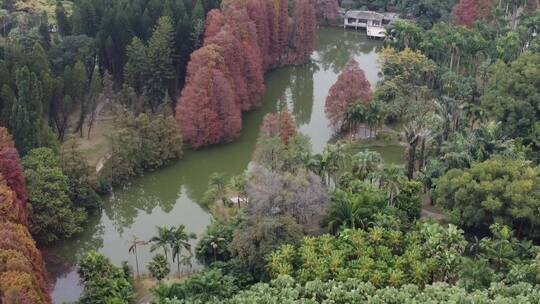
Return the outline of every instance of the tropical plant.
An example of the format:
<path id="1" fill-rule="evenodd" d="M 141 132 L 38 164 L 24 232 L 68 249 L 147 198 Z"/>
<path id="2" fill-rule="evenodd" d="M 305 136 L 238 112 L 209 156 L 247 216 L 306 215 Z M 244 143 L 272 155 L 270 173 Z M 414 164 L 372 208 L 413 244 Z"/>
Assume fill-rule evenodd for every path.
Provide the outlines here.
<path id="1" fill-rule="evenodd" d="M 157 235 L 152 237 L 148 242 L 152 244 L 149 252 L 153 252 L 159 249 L 163 249 L 164 256 L 167 260 L 168 256 L 168 253 L 170 248 L 172 237 L 171 233 L 171 229 L 164 225 L 162 226 L 156 226 L 157 231 Z"/>
<path id="2" fill-rule="evenodd" d="M 84 285 L 83 293 L 79 301 L 80 303 L 89 304 L 96 303 L 96 304 L 119 303 L 133 303 L 135 293 L 132 285 L 123 270 L 115 266 L 103 255 L 93 251 L 91 251 L 84 256 L 80 263 L 78 272 Z"/>
<path id="3" fill-rule="evenodd" d="M 192 257 L 191 245 L 189 242 L 190 239 L 196 239 L 196 235 L 193 233 L 186 233 L 184 224 L 177 227 L 172 227 L 170 230 L 170 246 L 172 250 L 172 258 L 174 263 L 176 259 L 177 264 L 178 272 L 180 272 L 180 264 L 183 256 L 181 251 L 186 251 L 188 256 Z"/>
<path id="4" fill-rule="evenodd" d="M 148 244 L 148 242 L 143 240 L 140 240 L 135 234 L 134 236 L 133 234 L 132 239 L 129 244 L 130 246 L 128 250 L 129 252 L 135 256 L 136 264 L 136 268 L 137 276 L 140 276 L 139 269 L 138 255 L 137 248 L 139 246 Z"/>
<path id="5" fill-rule="evenodd" d="M 165 256 L 160 254 L 156 254 L 152 259 L 147 266 L 147 267 L 153 278 L 158 279 L 156 280 L 160 281 L 167 276 L 170 272 L 169 262 Z"/>

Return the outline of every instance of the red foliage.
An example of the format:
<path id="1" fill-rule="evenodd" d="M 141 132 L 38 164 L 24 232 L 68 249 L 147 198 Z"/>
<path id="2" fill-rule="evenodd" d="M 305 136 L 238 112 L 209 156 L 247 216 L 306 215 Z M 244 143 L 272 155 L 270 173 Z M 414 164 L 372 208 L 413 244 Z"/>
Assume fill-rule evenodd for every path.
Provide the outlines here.
<path id="1" fill-rule="evenodd" d="M 28 197 L 26 189 L 25 179 L 23 173 L 23 171 L 18 152 L 15 148 L 6 148 L 0 150 L 0 172 L 7 185 L 16 193 L 18 202 L 21 206 L 21 210 L 25 210 Z M 26 216 L 23 211 L 19 223 L 27 225 Z"/>
<path id="2" fill-rule="evenodd" d="M 345 112 L 350 105 L 359 102 L 368 103 L 372 100 L 371 86 L 366 78 L 364 73 L 355 60 L 351 59 L 344 68 L 337 81 L 330 89 L 325 105 L 325 112 L 331 123 L 335 128 L 339 128 L 343 122 Z"/>
<path id="3" fill-rule="evenodd" d="M 268 69 L 287 64 L 299 64 L 307 62 L 314 47 L 316 20 L 314 0 L 299 0 L 295 5 L 295 24 L 294 35 L 291 35 L 290 20 L 288 13 L 288 0 L 232 0 L 226 4 L 222 10 L 214 10 L 208 13 L 203 47 L 192 54 L 187 70 L 187 81 L 176 108 L 176 119 L 182 130 L 184 141 L 193 148 L 233 140 L 238 137 L 241 127 L 241 111 L 247 111 L 259 106 L 264 90 L 264 72 Z"/>
<path id="4" fill-rule="evenodd" d="M 26 204 L 28 197 L 26 187 L 25 180 L 19 155 L 16 149 L 11 136 L 5 128 L 0 128 L 0 184 L 4 184 L 17 195 L 10 199 L 8 199 L 9 195 L 5 196 L 2 196 L 2 201 L 0 201 L 0 208 L 4 209 L 9 208 L 13 214 L 17 214 L 17 223 L 27 225 Z M 5 194 L 7 190 L 1 192 Z"/>
<path id="5" fill-rule="evenodd" d="M 12 137 L 9 133 L 7 129 L 3 127 L 0 127 L 0 149 L 9 148 L 15 148 L 14 143 Z"/>
<path id="6" fill-rule="evenodd" d="M 280 127 L 279 122 L 278 115 L 277 115 L 273 113 L 269 113 L 264 116 L 263 122 L 262 122 L 260 131 L 261 133 L 261 137 L 273 137 L 279 135 L 280 131 Z"/>
<path id="7" fill-rule="evenodd" d="M 207 15 L 205 29 L 205 40 L 210 38 L 214 36 L 218 33 L 225 23 L 225 19 L 223 15 L 220 10 L 216 9 L 212 9 L 214 10 L 209 11 Z"/>
<path id="8" fill-rule="evenodd" d="M 6 302 L 13 299 L 24 299 L 31 300 L 30 303 L 51 303 L 47 275 L 40 251 L 36 248 L 35 244 L 28 231 L 24 226 L 12 223 L 0 223 L 0 258 L 1 264 L 0 271 L 0 294 L 3 295 L 2 303 Z"/>
<path id="9" fill-rule="evenodd" d="M 261 128 L 261 136 L 267 137 L 271 137 L 280 136 L 282 140 L 285 144 L 288 144 L 289 140 L 297 134 L 297 127 L 295 121 L 293 117 L 289 111 L 287 106 L 284 106 L 280 112 L 276 113 L 270 113 L 265 116 L 262 123 Z"/>
<path id="10" fill-rule="evenodd" d="M 8 187 L 5 181 L 0 174 L 0 222 L 13 222 L 18 223 L 27 224 L 26 211 L 23 206 L 17 198 L 15 193 Z"/>
<path id="11" fill-rule="evenodd" d="M 454 20 L 455 24 L 463 26 L 471 26 L 478 18 L 478 9 L 477 5 L 476 0 L 460 0 L 458 4 L 454 7 Z"/>
<path id="12" fill-rule="evenodd" d="M 193 53 L 191 62 L 188 67 L 189 81 L 182 93 L 180 103 L 185 105 L 181 108 L 177 107 L 176 118 L 181 127 L 185 141 L 195 149 L 205 145 L 215 144 L 224 141 L 234 140 L 238 135 L 241 128 L 241 113 L 237 103 L 234 98 L 235 97 L 229 77 L 222 72 L 226 66 L 221 55 L 221 48 L 213 43 L 205 46 Z M 198 66 L 201 67 L 194 71 Z"/>
<path id="13" fill-rule="evenodd" d="M 339 5 L 337 0 L 316 0 L 316 9 L 317 23 L 323 25 L 336 25 L 339 21 Z"/>
<path id="14" fill-rule="evenodd" d="M 288 0 L 274 0 L 274 5 L 276 5 L 277 17 L 276 28 L 277 26 L 277 42 L 276 47 L 277 45 L 276 55 L 279 63 L 282 64 L 281 58 L 286 52 L 286 48 L 289 36 L 289 32 L 290 24 L 289 26 L 288 4 Z"/>
<path id="15" fill-rule="evenodd" d="M 33 304 L 46 303 L 51 303 L 47 274 L 41 254 L 26 227 L 27 221 L 26 210 L 27 192 L 19 155 L 7 130 L 0 128 L 0 303 L 29 303 Z"/>
<path id="16" fill-rule="evenodd" d="M 476 17 L 479 21 L 481 19 L 485 20 L 491 17 L 493 8 L 494 8 L 495 4 L 495 0 L 477 0 L 476 2 L 477 12 Z"/>
<path id="17" fill-rule="evenodd" d="M 536 10 L 537 11 L 540 6 L 540 1 L 538 0 L 528 0 L 525 6 L 525 12 L 529 14 L 533 14 Z"/>
<path id="18" fill-rule="evenodd" d="M 243 45 L 240 42 L 234 35 L 228 25 L 223 27 L 221 31 L 209 39 L 205 39 L 205 44 L 214 44 L 220 47 L 222 56 L 225 62 L 227 69 L 221 72 L 225 72 L 229 76 L 234 89 L 234 98 L 237 105 L 243 110 L 248 110 L 251 108 L 250 101 L 248 98 L 246 80 L 243 74 L 243 67 L 245 64 L 245 57 Z"/>
<path id="19" fill-rule="evenodd" d="M 274 17 L 269 18 L 269 14 L 272 13 L 268 10 L 267 1 L 265 4 L 264 0 L 254 0 L 247 3 L 247 10 L 249 17 L 254 23 L 256 27 L 257 39 L 258 46 L 261 58 L 260 59 L 263 63 L 264 69 L 266 69 L 270 64 L 272 60 L 270 54 L 270 32 L 271 32 L 269 20 Z"/>
<path id="20" fill-rule="evenodd" d="M 291 50 L 289 57 L 289 64 L 301 64 L 307 62 L 315 45 L 315 38 L 316 18 L 314 0 L 297 0 L 295 3 L 295 8 L 294 12 L 295 16 L 295 24 L 293 42 L 293 47 Z"/>
<path id="21" fill-rule="evenodd" d="M 293 117 L 289 111 L 287 106 L 286 106 L 280 111 L 279 115 L 280 135 L 280 136 L 283 142 L 287 145 L 289 142 L 290 138 L 294 137 L 296 135 L 297 131 L 297 127 Z"/>

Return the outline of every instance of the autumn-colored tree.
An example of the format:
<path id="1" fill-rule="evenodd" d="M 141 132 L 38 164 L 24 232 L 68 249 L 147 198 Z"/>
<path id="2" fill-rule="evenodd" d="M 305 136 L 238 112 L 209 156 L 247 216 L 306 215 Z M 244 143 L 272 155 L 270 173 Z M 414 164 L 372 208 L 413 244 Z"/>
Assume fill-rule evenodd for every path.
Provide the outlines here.
<path id="1" fill-rule="evenodd" d="M 12 137 L 9 133 L 9 131 L 4 127 L 0 127 L 0 149 L 9 148 L 11 148 L 15 147 L 14 144 Z"/>
<path id="2" fill-rule="evenodd" d="M 316 0 L 316 9 L 317 23 L 321 25 L 337 25 L 339 18 L 339 11 L 338 13 L 339 5 L 338 0 Z"/>
<path id="3" fill-rule="evenodd" d="M 283 142 L 283 143 L 287 144 L 292 137 L 297 134 L 297 127 L 293 117 L 289 111 L 287 106 L 284 106 L 280 112 L 276 113 L 270 113 L 265 116 L 262 123 L 261 128 L 261 136 L 266 137 L 272 137 L 279 136 Z"/>
<path id="4" fill-rule="evenodd" d="M 15 148 L 0 149 L 0 168 L 2 175 L 5 180 L 7 185 L 14 191 L 18 199 L 25 209 L 25 207 L 28 197 L 26 189 L 25 180 L 22 169 L 18 152 Z M 27 221 L 22 221 L 23 224 Z"/>
<path id="5" fill-rule="evenodd" d="M 25 227 L 19 224 L 11 223 L 0 223 L 0 266 L 0 302 L 3 303 L 34 303 L 39 304 L 44 303 L 51 303 L 49 292 L 47 275 L 40 251 L 36 248 L 35 243 Z"/>
<path id="6" fill-rule="evenodd" d="M 260 105 L 261 99 L 264 92 L 264 73 L 267 69 L 289 64 L 299 64 L 307 62 L 314 47 L 316 19 L 314 0 L 301 0 L 296 2 L 293 15 L 295 27 L 294 34 L 291 30 L 291 19 L 287 0 L 247 0 L 245 1 L 230 1 L 223 5 L 221 10 L 211 10 L 206 19 L 205 37 L 202 48 L 194 52 L 188 65 L 186 83 L 176 107 L 176 119 L 182 130 L 184 142 L 194 148 L 236 139 L 241 129 L 241 112 L 250 110 Z"/>
<path id="7" fill-rule="evenodd" d="M 238 135 L 241 127 L 241 112 L 234 98 L 235 97 L 229 77 L 222 72 L 225 63 L 223 58 L 220 54 L 221 48 L 213 43 L 194 52 L 188 68 L 189 81 L 182 93 L 177 110 L 176 116 L 184 137 L 184 141 L 193 148 L 214 144 L 235 139 Z"/>
<path id="8" fill-rule="evenodd" d="M 325 105 L 325 112 L 332 126 L 337 129 L 342 128 L 343 124 L 344 116 L 350 105 L 357 103 L 362 103 L 366 104 L 370 102 L 372 98 L 371 86 L 365 76 L 364 72 L 355 60 L 351 59 L 344 68 L 337 81 L 330 89 Z"/>
<path id="9" fill-rule="evenodd" d="M 225 24 L 225 18 L 221 11 L 218 9 L 214 9 L 210 11 L 209 11 L 207 15 L 205 28 L 205 32 L 204 34 L 205 40 L 215 36 Z"/>
<path id="10" fill-rule="evenodd" d="M 14 147 L 14 143 L 8 131 L 4 128 L 0 128 L 0 184 L 5 184 L 5 190 L 13 191 L 14 196 L 9 204 L 6 200 L 6 205 L 12 205 L 11 209 L 17 214 L 17 222 L 25 225 L 27 224 L 26 203 L 28 198 L 24 176 L 19 155 L 17 151 Z M 5 202 L 0 202 L 1 205 Z"/>
<path id="11" fill-rule="evenodd" d="M 236 38 L 228 25 L 225 25 L 219 33 L 210 38 L 205 40 L 205 45 L 214 44 L 220 46 L 220 53 L 225 62 L 226 69 L 220 72 L 230 76 L 231 84 L 233 87 L 234 97 L 236 104 L 242 109 L 247 111 L 250 107 L 250 102 L 248 99 L 246 79 L 242 74 L 242 67 L 245 62 L 244 50 L 240 41 Z"/>
<path id="12" fill-rule="evenodd" d="M 484 20 L 489 19 L 492 15 L 494 6 L 495 8 L 495 0 L 477 0 L 476 3 L 476 9 L 477 19 L 480 20 Z"/>
<path id="13" fill-rule="evenodd" d="M 282 140 L 286 145 L 288 144 L 290 139 L 297 133 L 297 127 L 294 119 L 289 110 L 287 106 L 286 106 L 280 111 L 278 120 L 280 127 L 280 136 Z"/>
<path id="14" fill-rule="evenodd" d="M 27 213 L 26 208 L 27 192 L 19 156 L 10 135 L 5 128 L 0 128 L 0 303 L 13 304 L 17 303 L 30 304 L 44 304 L 51 303 L 47 274 L 41 254 L 27 229 Z"/>
<path id="15" fill-rule="evenodd" d="M 272 10 L 270 10 L 268 5 L 269 1 L 259 0 L 252 0 L 247 5 L 247 10 L 249 17 L 254 23 L 256 28 L 257 38 L 258 47 L 260 51 L 261 59 L 265 70 L 270 64 L 272 60 L 270 54 L 270 43 L 271 27 L 272 23 L 269 21 L 273 21 Z"/>
<path id="16" fill-rule="evenodd" d="M 23 212 L 21 204 L 19 204 L 15 193 L 7 185 L 5 181 L 0 174 L 0 222 L 18 222 L 21 220 L 20 215 Z"/>
<path id="17" fill-rule="evenodd" d="M 294 28 L 293 47 L 289 56 L 289 64 L 302 64 L 308 61 L 315 44 L 315 35 L 316 19 L 315 6 L 313 2 L 315 0 L 299 0 L 295 2 L 295 7 L 294 11 L 295 19 Z"/>
<path id="18" fill-rule="evenodd" d="M 477 5 L 476 0 L 460 0 L 454 9 L 454 20 L 455 24 L 463 26 L 469 26 L 473 24 L 478 18 Z"/>

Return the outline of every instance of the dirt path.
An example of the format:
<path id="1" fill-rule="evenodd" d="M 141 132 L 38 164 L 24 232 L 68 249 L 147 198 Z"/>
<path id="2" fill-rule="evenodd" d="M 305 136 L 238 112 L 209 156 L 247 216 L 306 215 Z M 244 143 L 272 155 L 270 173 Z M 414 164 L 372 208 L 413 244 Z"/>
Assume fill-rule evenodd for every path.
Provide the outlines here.
<path id="1" fill-rule="evenodd" d="M 106 154 L 106 155 L 99 159 L 96 165 L 96 173 L 99 173 L 103 168 L 106 162 L 111 158 L 111 154 L 110 153 Z"/>
<path id="2" fill-rule="evenodd" d="M 421 213 L 421 218 L 430 218 L 438 221 L 442 221 L 446 219 L 444 215 L 436 206 L 432 205 L 430 200 L 429 195 L 425 195 L 423 199 L 423 203 Z"/>

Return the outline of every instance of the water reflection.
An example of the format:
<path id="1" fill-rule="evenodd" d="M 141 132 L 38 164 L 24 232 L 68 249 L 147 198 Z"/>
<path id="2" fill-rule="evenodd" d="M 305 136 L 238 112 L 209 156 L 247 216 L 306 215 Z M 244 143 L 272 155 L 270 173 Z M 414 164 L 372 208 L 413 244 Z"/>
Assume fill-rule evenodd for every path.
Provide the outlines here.
<path id="1" fill-rule="evenodd" d="M 316 51 L 319 55 L 319 59 L 318 64 L 325 70 L 329 70 L 338 75 L 349 59 L 351 55 L 368 54 L 378 52 L 381 47 L 381 43 L 377 41 L 371 40 L 364 34 L 353 30 L 329 29 L 319 30 L 317 38 Z"/>
<path id="2" fill-rule="evenodd" d="M 128 253 L 129 242 L 134 234 L 140 239 L 149 240 L 155 233 L 155 226 L 160 225 L 174 226 L 184 224 L 189 232 L 200 234 L 211 220 L 211 216 L 199 205 L 207 186 L 209 176 L 214 172 L 222 172 L 228 175 L 240 174 L 246 169 L 251 159 L 259 132 L 259 127 L 265 114 L 276 110 L 286 104 L 290 107 L 302 132 L 311 137 L 314 150 L 320 153 L 332 135 L 324 111 L 324 103 L 330 86 L 335 82 L 340 71 L 351 56 L 357 59 L 364 70 L 369 81 L 374 85 L 379 79 L 376 61 L 379 42 L 367 39 L 363 33 L 340 29 L 320 28 L 317 34 L 317 48 L 311 64 L 272 71 L 265 77 L 266 89 L 261 108 L 244 115 L 243 129 L 240 137 L 235 143 L 219 145 L 195 152 L 187 152 L 183 160 L 137 179 L 124 189 L 117 189 L 106 201 L 102 212 L 92 217 L 83 234 L 74 239 L 47 250 L 47 260 L 54 286 L 53 296 L 55 303 L 75 302 L 81 291 L 76 273 L 75 266 L 85 252 L 92 250 L 98 250 L 117 264 L 125 260 L 135 267 L 134 257 Z M 139 250 L 140 269 L 144 269 L 152 255 L 148 248 L 144 247 Z"/>

